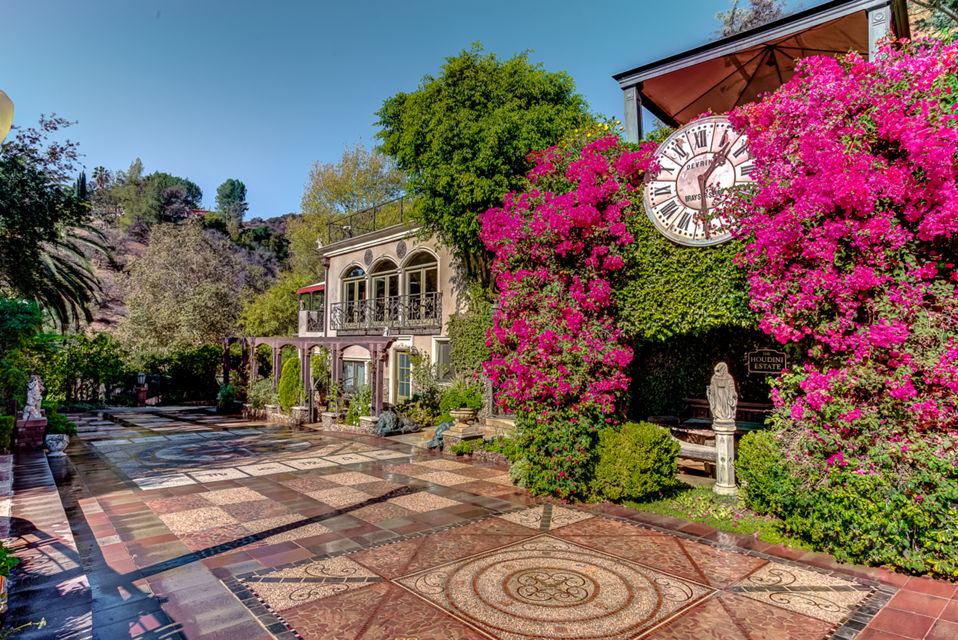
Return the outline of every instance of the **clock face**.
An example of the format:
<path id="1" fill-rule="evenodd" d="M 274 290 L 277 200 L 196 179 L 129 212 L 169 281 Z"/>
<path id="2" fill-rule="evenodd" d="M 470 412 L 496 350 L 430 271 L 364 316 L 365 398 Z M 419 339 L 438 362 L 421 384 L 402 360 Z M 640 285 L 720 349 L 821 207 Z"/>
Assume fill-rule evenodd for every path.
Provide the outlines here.
<path id="1" fill-rule="evenodd" d="M 726 116 L 710 116 L 691 123 L 674 132 L 658 149 L 656 157 L 660 165 L 660 171 L 646 182 L 644 195 L 646 213 L 660 233 L 677 243 L 690 246 L 708 246 L 725 242 L 733 237 L 723 221 L 712 209 L 724 190 L 734 185 L 752 182 L 753 159 L 749 151 L 747 138 L 735 132 Z"/>

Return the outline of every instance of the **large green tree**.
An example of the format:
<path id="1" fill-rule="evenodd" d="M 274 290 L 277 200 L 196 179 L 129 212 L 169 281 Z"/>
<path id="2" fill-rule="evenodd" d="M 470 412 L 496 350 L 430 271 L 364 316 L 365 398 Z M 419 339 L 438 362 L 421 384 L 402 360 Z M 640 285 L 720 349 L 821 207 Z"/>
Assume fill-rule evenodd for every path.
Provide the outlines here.
<path id="1" fill-rule="evenodd" d="M 175 221 L 182 218 L 189 209 L 198 208 L 202 200 L 202 191 L 199 186 L 188 179 L 161 172 L 154 172 L 145 176 L 142 161 L 138 158 L 131 163 L 128 171 L 119 171 L 113 179 L 107 182 L 108 172 L 96 170 L 95 174 L 106 186 L 95 191 L 93 202 L 96 212 L 104 217 L 118 216 L 116 223 L 120 229 L 144 234 L 155 224 Z"/>
<path id="2" fill-rule="evenodd" d="M 281 274 L 270 288 L 257 295 L 249 295 L 242 310 L 239 323 L 244 333 L 250 336 L 283 336 L 296 334 L 298 327 L 298 289 L 313 283 L 312 277 L 301 271 L 289 271 Z"/>
<path id="3" fill-rule="evenodd" d="M 541 65 L 530 63 L 525 52 L 505 61 L 475 45 L 447 59 L 438 76 L 424 76 L 417 90 L 410 93 L 399 93 L 387 99 L 377 114 L 383 151 L 396 159 L 399 168 L 407 174 L 411 192 L 418 197 L 415 215 L 427 231 L 435 234 L 458 255 L 471 279 L 485 280 L 488 269 L 488 259 L 479 236 L 479 213 L 501 204 L 503 195 L 520 188 L 531 165 L 528 153 L 555 144 L 563 135 L 592 120 L 583 97 L 576 93 L 573 79 L 564 72 L 546 72 Z"/>
<path id="4" fill-rule="evenodd" d="M 106 253 L 100 234 L 90 226 L 90 212 L 81 190 L 76 188 L 73 176 L 77 163 L 77 144 L 71 142 L 61 143 L 53 139 L 57 131 L 72 124 L 62 118 L 41 116 L 39 129 L 22 129 L 0 148 L 0 294 L 33 300 L 61 326 L 91 319 L 90 305 L 98 299 L 100 286 L 88 257 L 96 252 Z"/>
<path id="5" fill-rule="evenodd" d="M 287 233 L 292 254 L 291 265 L 294 271 L 303 271 L 319 277 L 322 271 L 317 254 L 317 240 L 325 244 L 329 242 L 328 224 L 344 219 L 348 215 L 397 198 L 403 191 L 405 179 L 390 158 L 376 150 L 370 150 L 361 142 L 345 148 L 338 163 L 314 163 L 305 186 L 301 202 L 303 215 L 298 219 L 291 220 Z"/>
<path id="6" fill-rule="evenodd" d="M 234 239 L 239 235 L 240 227 L 248 207 L 246 200 L 247 189 L 244 183 L 237 179 L 229 178 L 217 188 L 215 203 L 216 207 L 215 216 L 211 213 L 208 217 L 215 217 L 217 222 L 221 221 Z"/>
<path id="7" fill-rule="evenodd" d="M 130 263 L 125 302 L 130 312 L 120 327 L 121 334 L 127 343 L 136 348 L 165 351 L 181 347 L 214 343 L 235 331 L 243 295 L 251 276 L 242 252 L 220 233 L 203 229 L 199 224 L 190 223 L 178 226 L 162 224 L 153 228 L 146 254 Z"/>

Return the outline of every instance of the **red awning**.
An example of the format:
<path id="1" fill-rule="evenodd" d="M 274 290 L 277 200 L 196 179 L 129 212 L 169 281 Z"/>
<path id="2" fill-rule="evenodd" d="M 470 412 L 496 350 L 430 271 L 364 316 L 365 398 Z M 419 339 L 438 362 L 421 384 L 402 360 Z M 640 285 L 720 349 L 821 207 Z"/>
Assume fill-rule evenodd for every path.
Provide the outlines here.
<path id="1" fill-rule="evenodd" d="M 325 287 L 325 283 L 321 282 L 298 289 L 297 292 L 299 294 L 306 294 L 315 292 L 324 291 Z"/>

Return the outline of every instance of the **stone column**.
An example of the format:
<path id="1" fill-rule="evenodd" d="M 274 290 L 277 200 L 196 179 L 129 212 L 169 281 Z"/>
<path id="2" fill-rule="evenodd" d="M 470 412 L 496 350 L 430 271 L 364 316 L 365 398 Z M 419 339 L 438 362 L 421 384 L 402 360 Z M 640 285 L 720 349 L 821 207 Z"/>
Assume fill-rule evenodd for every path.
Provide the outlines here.
<path id="1" fill-rule="evenodd" d="M 715 435 L 716 461 L 716 481 L 713 487 L 714 494 L 725 496 L 736 496 L 738 492 L 735 477 L 735 438 L 736 426 L 734 421 L 716 420 L 712 424 Z"/>
<path id="2" fill-rule="evenodd" d="M 642 108 L 642 103 L 640 91 L 641 84 L 628 87 L 623 90 L 624 104 L 624 109 L 625 137 L 628 142 L 636 143 L 643 137 Z"/>
<path id="3" fill-rule="evenodd" d="M 223 341 L 224 352 L 223 359 L 223 384 L 227 386 L 230 382 L 230 371 L 231 367 L 230 354 L 230 340 L 224 338 Z"/>
<path id="4" fill-rule="evenodd" d="M 249 385 L 249 342 L 246 338 L 241 341 L 241 362 L 240 379 L 244 381 L 245 384 Z"/>
<path id="5" fill-rule="evenodd" d="M 251 358 L 249 368 L 249 380 L 248 384 L 251 385 L 255 383 L 258 379 L 258 352 L 255 340 L 251 340 L 250 346 Z"/>
<path id="6" fill-rule="evenodd" d="M 278 391 L 279 381 L 280 381 L 282 360 L 281 347 L 273 346 L 272 351 L 273 372 L 272 374 L 274 391 Z"/>

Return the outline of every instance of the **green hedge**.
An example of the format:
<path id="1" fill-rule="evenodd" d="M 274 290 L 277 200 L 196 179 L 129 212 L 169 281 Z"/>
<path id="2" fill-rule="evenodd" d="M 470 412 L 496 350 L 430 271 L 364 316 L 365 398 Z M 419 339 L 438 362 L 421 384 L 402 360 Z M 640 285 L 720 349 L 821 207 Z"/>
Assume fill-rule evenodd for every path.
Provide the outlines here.
<path id="1" fill-rule="evenodd" d="M 679 446 L 663 428 L 646 422 L 627 423 L 620 428 L 614 427 L 603 429 L 600 433 L 598 456 L 592 488 L 597 497 L 614 501 L 625 500 L 641 500 L 657 493 L 675 483 Z"/>
<path id="2" fill-rule="evenodd" d="M 300 361 L 298 357 L 294 356 L 286 360 L 283 366 L 278 390 L 280 406 L 284 412 L 289 412 L 291 408 L 299 403 L 304 390 L 300 374 Z"/>
<path id="3" fill-rule="evenodd" d="M 15 424 L 16 420 L 14 416 L 4 416 L 0 416 L 0 452 L 6 452 L 12 449 Z"/>

